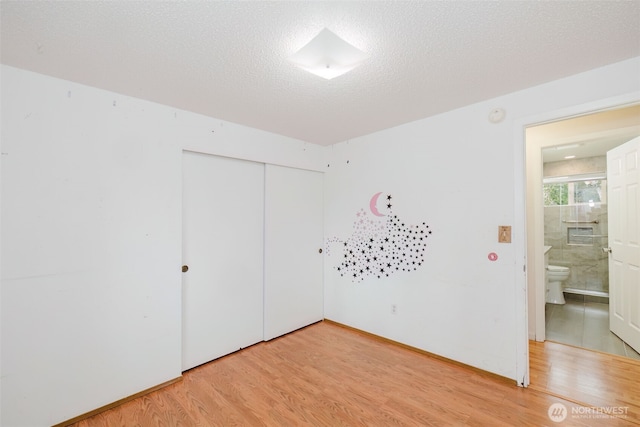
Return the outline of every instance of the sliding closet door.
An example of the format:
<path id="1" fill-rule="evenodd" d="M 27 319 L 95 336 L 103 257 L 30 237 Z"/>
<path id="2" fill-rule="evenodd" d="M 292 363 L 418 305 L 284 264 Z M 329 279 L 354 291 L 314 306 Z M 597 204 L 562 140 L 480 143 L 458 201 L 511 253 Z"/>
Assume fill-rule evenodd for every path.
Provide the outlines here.
<path id="1" fill-rule="evenodd" d="M 265 182 L 265 276 L 264 339 L 268 340 L 323 319 L 323 256 L 319 251 L 323 246 L 323 173 L 270 165 L 266 165 Z"/>
<path id="2" fill-rule="evenodd" d="M 183 275 L 183 371 L 261 341 L 263 336 L 263 284 L 264 168 L 262 164 L 189 152 L 183 152 L 183 263 L 188 270 Z"/>

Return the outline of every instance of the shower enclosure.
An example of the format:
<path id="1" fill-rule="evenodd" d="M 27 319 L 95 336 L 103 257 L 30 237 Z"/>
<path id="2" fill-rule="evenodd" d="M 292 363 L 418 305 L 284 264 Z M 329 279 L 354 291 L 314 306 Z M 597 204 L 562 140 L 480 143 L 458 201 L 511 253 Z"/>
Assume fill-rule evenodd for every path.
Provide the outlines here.
<path id="1" fill-rule="evenodd" d="M 552 247 L 549 253 L 549 264 L 569 267 L 572 271 L 569 278 L 564 284 L 566 294 L 588 295 L 596 297 L 608 298 L 609 290 L 608 278 L 609 274 L 608 254 L 605 250 L 608 246 L 608 224 L 606 194 L 606 174 L 601 172 L 548 177 L 544 179 L 544 195 L 545 205 L 544 210 L 545 244 Z"/>

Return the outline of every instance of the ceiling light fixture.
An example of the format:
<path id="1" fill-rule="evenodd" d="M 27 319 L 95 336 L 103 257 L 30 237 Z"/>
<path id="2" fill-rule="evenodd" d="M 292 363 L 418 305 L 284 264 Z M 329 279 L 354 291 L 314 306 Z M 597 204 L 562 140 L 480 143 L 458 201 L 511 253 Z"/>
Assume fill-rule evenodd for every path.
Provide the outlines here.
<path id="1" fill-rule="evenodd" d="M 582 145 L 578 143 L 574 143 L 574 144 L 563 145 L 554 147 L 556 151 L 557 150 L 563 150 L 568 149 L 577 148 L 581 146 Z"/>
<path id="2" fill-rule="evenodd" d="M 295 54 L 288 59 L 297 66 L 309 72 L 329 80 L 351 71 L 363 62 L 369 55 L 365 53 L 348 43 L 326 28 L 324 28 L 321 32 Z"/>

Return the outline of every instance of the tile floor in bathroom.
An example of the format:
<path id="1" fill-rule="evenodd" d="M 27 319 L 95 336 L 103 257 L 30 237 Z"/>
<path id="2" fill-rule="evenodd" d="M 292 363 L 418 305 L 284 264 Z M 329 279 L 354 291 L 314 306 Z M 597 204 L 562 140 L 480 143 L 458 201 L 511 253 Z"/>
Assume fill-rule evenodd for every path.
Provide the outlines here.
<path id="1" fill-rule="evenodd" d="M 560 305 L 547 303 L 545 308 L 546 314 L 546 339 L 552 341 L 628 357 L 640 360 L 640 355 L 609 330 L 609 305 L 596 302 L 588 302 L 566 298 L 566 304 Z"/>

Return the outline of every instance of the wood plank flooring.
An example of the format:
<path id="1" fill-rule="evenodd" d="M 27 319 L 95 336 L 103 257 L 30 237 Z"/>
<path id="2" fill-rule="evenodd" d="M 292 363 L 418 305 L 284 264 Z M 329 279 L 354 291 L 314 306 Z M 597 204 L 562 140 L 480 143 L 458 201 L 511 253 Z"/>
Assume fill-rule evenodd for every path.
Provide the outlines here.
<path id="1" fill-rule="evenodd" d="M 546 426 L 559 425 L 549 420 L 548 409 L 552 403 L 563 403 L 569 411 L 577 404 L 531 388 L 518 388 L 513 381 L 421 353 L 327 322 L 320 322 L 277 339 L 256 345 L 186 372 L 182 381 L 76 423 L 76 427 L 99 426 L 389 426 Z M 600 419 L 569 417 L 562 425 L 595 426 L 632 426 L 634 420 L 616 418 Z M 536 380 L 542 382 L 543 375 L 537 374 Z M 540 363 L 544 362 L 544 356 L 539 356 Z"/>
<path id="2" fill-rule="evenodd" d="M 596 407 L 616 406 L 628 408 L 628 420 L 634 421 L 640 424 L 640 361 L 616 355 L 584 349 L 548 341 L 541 343 L 530 340 L 530 388 L 547 393 L 568 398 L 573 401 Z"/>

